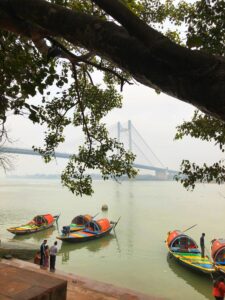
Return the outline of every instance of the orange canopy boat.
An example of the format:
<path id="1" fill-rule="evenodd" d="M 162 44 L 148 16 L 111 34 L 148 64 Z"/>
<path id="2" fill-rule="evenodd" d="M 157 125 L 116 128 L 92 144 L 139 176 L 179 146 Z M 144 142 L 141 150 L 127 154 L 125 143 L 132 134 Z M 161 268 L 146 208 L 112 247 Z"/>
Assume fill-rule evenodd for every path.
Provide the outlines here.
<path id="1" fill-rule="evenodd" d="M 59 239 L 63 241 L 74 243 L 81 242 L 83 242 L 95 239 L 100 238 L 110 233 L 112 229 L 116 226 L 119 220 L 116 222 L 111 222 L 106 218 L 104 218 L 97 221 L 93 220 L 93 219 L 85 225 L 85 229 L 75 232 L 70 232 L 67 234 L 63 234 L 57 237 Z"/>
<path id="2" fill-rule="evenodd" d="M 197 244 L 192 238 L 188 236 L 183 232 L 179 230 L 175 230 L 168 233 L 166 241 L 166 242 L 170 255 L 175 258 L 178 262 L 196 271 L 203 272 L 201 273 L 209 274 L 215 271 L 214 265 L 210 261 L 208 257 L 206 256 L 202 258 Z"/>
<path id="3" fill-rule="evenodd" d="M 225 273 L 225 239 L 219 238 L 220 239 L 215 239 L 211 241 L 211 256 L 215 264 L 216 269 L 222 272 L 223 273 Z"/>
<path id="4" fill-rule="evenodd" d="M 56 221 L 58 220 L 59 216 L 59 215 L 54 216 L 50 214 L 46 214 L 42 215 L 38 215 L 33 218 L 33 220 L 32 220 L 26 224 L 15 227 L 8 228 L 7 230 L 12 233 L 17 235 L 21 235 L 26 234 L 38 232 L 49 228 L 53 226 Z"/>

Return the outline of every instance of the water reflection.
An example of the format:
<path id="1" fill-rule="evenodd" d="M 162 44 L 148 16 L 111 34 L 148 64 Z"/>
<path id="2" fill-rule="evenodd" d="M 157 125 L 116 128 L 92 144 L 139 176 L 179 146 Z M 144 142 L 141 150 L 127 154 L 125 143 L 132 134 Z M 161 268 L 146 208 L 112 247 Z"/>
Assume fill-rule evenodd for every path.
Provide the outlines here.
<path id="1" fill-rule="evenodd" d="M 113 239 L 115 239 L 115 236 L 110 234 L 111 235 L 106 236 L 103 238 L 91 241 L 79 243 L 69 244 L 71 243 L 62 243 L 61 249 L 59 250 L 59 254 L 63 255 L 62 256 L 62 263 L 69 261 L 70 257 L 70 252 L 73 251 L 81 249 L 87 249 L 87 250 L 92 252 L 96 252 L 108 246 Z"/>
<path id="2" fill-rule="evenodd" d="M 16 235 L 11 239 L 21 241 L 32 239 L 38 242 L 40 242 L 44 239 L 46 239 L 50 238 L 55 230 L 59 228 L 56 226 L 52 226 L 54 227 L 51 227 L 42 231 L 31 234 L 20 235 Z"/>
<path id="3" fill-rule="evenodd" d="M 127 188 L 125 191 L 126 195 L 123 194 L 125 193 L 121 193 L 121 188 L 120 190 L 118 183 L 116 186 L 115 201 L 117 201 L 122 207 L 124 204 L 124 199 L 125 199 L 129 200 L 127 201 L 128 205 L 126 205 L 126 210 L 123 214 L 123 219 L 127 220 L 126 221 L 126 234 L 124 238 L 126 242 L 127 254 L 132 257 L 134 242 L 133 244 L 134 232 L 134 222 L 133 222 L 137 216 L 136 214 L 137 212 L 135 205 L 135 200 L 133 188 L 133 182 L 128 180 L 127 184 Z M 120 246 L 117 237 L 116 238 L 118 251 L 121 252 Z"/>
<path id="4" fill-rule="evenodd" d="M 177 277 L 181 278 L 189 285 L 194 288 L 197 292 L 201 294 L 207 299 L 212 299 L 212 281 L 210 276 L 206 275 L 205 276 L 193 271 L 186 268 L 177 263 L 173 257 L 168 253 L 167 257 L 167 261 L 170 268 L 176 275 Z"/>

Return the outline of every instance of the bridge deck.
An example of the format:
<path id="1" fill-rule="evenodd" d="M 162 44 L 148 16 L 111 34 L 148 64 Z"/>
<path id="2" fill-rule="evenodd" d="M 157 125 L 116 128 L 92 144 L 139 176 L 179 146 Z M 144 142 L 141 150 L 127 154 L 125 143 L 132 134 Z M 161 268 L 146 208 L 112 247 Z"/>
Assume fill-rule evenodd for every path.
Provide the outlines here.
<path id="1" fill-rule="evenodd" d="M 20 154 L 25 155 L 29 155 L 40 156 L 40 154 L 39 153 L 29 149 L 21 148 L 2 147 L 1 149 L 0 147 L 0 152 L 5 153 Z M 163 172 L 170 175 L 174 175 L 178 173 L 178 171 L 172 170 L 166 168 L 162 168 L 146 165 L 134 163 L 133 166 L 136 168 L 140 169 L 149 170 L 157 172 Z M 60 158 L 67 159 L 71 157 L 73 155 L 69 153 L 57 152 L 55 152 L 55 157 Z"/>

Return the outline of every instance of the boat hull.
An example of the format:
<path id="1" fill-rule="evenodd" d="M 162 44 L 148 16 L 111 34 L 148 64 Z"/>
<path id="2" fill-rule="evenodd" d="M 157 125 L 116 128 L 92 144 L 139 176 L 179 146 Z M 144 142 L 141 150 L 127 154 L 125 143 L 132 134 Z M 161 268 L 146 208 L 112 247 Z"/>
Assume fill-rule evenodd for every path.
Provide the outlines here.
<path id="1" fill-rule="evenodd" d="M 113 227 L 113 226 L 107 230 L 103 232 L 97 233 L 94 234 L 86 231 L 80 231 L 76 233 L 70 233 L 67 237 L 66 235 L 64 236 L 62 235 L 57 237 L 57 239 L 58 239 L 65 242 L 72 243 L 78 243 L 85 242 L 101 238 L 109 234 L 111 231 Z"/>
<path id="2" fill-rule="evenodd" d="M 207 257 L 203 258 L 202 259 L 201 254 L 192 255 L 191 253 L 177 253 L 175 256 L 174 253 L 171 251 L 169 251 L 171 257 L 177 262 L 181 265 L 189 269 L 198 273 L 204 274 L 208 274 L 209 275 L 215 272 L 217 272 L 216 271 L 212 264 Z"/>

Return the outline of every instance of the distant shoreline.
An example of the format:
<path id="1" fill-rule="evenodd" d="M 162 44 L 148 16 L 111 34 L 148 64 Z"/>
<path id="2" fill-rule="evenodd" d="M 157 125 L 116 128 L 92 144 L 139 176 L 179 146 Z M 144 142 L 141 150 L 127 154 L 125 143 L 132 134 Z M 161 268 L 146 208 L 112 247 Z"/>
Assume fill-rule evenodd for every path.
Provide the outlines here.
<path id="1" fill-rule="evenodd" d="M 48 180 L 61 180 L 61 176 L 57 174 L 51 174 L 47 175 L 43 174 L 35 174 L 33 175 L 13 175 L 7 176 L 4 178 L 9 179 L 29 179 Z M 119 177 L 119 181 L 176 181 L 172 178 L 166 179 L 158 178 L 154 176 L 150 175 L 138 175 L 138 176 L 132 179 L 128 179 L 130 178 L 124 176 L 120 178 Z M 92 174 L 91 173 L 92 180 L 103 180 L 101 176 L 102 175 Z"/>

